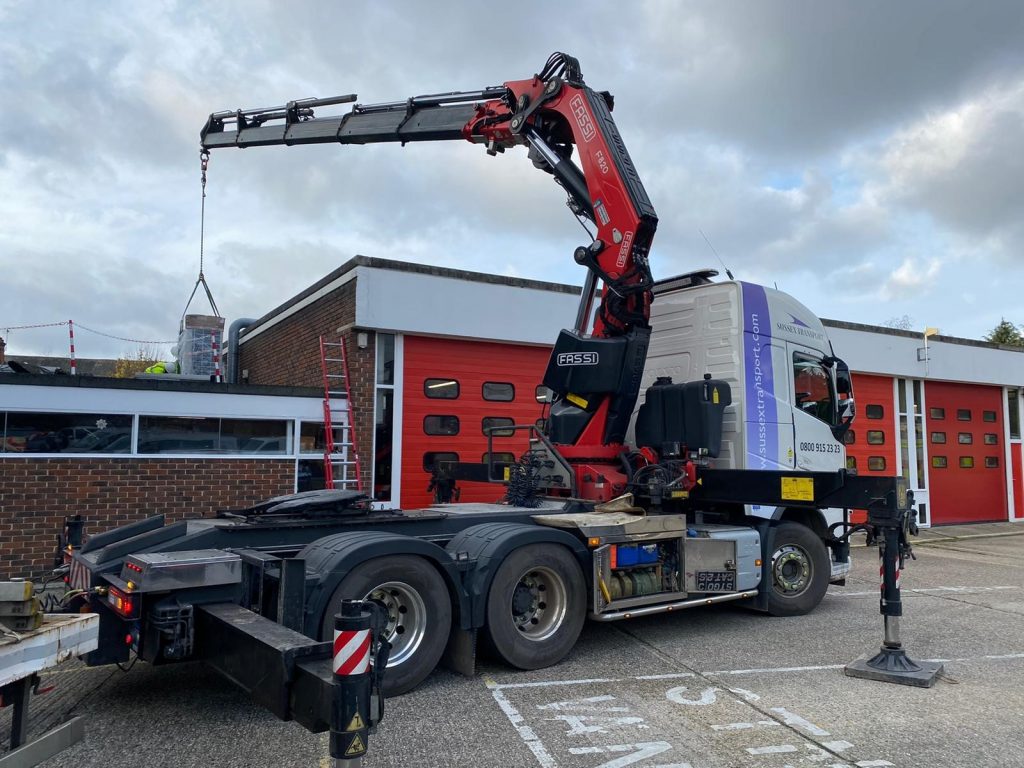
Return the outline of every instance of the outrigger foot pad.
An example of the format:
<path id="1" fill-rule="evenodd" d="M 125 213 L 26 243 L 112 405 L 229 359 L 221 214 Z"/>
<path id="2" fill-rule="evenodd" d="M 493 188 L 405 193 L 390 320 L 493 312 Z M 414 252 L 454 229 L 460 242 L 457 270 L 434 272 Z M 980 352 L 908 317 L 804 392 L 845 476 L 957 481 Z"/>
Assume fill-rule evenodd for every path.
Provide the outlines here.
<path id="1" fill-rule="evenodd" d="M 943 664 L 938 662 L 916 662 L 909 658 L 903 648 L 893 648 L 882 646 L 880 652 L 873 657 L 863 656 L 847 665 L 843 670 L 847 676 L 926 688 L 932 687 L 943 670 Z"/>

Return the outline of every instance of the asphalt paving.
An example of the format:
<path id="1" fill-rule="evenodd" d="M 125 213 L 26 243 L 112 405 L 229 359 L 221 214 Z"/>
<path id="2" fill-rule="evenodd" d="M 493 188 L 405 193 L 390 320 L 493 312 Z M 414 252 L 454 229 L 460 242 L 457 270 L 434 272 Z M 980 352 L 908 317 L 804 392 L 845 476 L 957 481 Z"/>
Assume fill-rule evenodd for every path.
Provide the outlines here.
<path id="1" fill-rule="evenodd" d="M 1003 526 L 927 532 L 915 546 L 916 558 L 904 572 L 903 640 L 911 658 L 942 661 L 945 671 L 932 689 L 915 688 L 846 677 L 842 667 L 857 657 L 878 651 L 883 626 L 878 612 L 877 553 L 873 548 L 855 548 L 853 574 L 845 587 L 832 587 L 822 604 L 807 617 L 771 618 L 728 605 L 611 624 L 588 624 L 571 656 L 553 668 L 522 673 L 483 659 L 475 678 L 439 670 L 414 692 L 387 702 L 386 716 L 363 761 L 364 768 L 475 766 L 511 768 L 838 768 L 1024 767 L 1024 535 L 1024 528 Z M 328 766 L 327 738 L 274 719 L 210 670 L 194 664 L 155 668 L 140 664 L 126 674 L 116 669 L 66 668 L 46 677 L 55 690 L 38 698 L 36 731 L 75 713 L 87 717 L 87 738 L 44 765 L 48 768 L 96 768 L 112 766 Z"/>

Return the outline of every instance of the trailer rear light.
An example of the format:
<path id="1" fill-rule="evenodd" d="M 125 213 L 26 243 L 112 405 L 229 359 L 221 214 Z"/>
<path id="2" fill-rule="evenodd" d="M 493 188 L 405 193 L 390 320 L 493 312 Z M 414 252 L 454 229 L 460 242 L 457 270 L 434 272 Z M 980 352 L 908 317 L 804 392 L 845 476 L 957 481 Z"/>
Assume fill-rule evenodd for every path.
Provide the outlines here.
<path id="1" fill-rule="evenodd" d="M 120 615 L 126 618 L 132 618 L 136 607 L 136 598 L 128 595 L 115 587 L 110 587 L 107 598 L 108 604 Z"/>

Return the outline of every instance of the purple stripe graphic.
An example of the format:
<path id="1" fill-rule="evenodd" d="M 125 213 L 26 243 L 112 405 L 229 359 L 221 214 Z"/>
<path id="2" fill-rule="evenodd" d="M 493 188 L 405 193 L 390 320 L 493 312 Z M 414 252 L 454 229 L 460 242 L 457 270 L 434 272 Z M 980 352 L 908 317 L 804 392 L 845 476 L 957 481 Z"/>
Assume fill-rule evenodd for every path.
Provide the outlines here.
<path id="1" fill-rule="evenodd" d="M 766 294 L 762 286 L 741 282 L 743 303 L 743 327 L 745 370 L 746 434 L 748 463 L 750 469 L 775 469 L 778 465 L 778 423 L 770 341 L 771 328 Z"/>

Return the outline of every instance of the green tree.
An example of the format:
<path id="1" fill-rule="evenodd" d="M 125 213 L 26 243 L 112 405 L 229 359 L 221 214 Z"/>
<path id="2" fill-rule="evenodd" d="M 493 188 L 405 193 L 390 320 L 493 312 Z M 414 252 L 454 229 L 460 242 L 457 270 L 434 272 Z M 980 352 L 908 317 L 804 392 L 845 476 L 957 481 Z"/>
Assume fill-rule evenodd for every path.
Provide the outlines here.
<path id="1" fill-rule="evenodd" d="M 1024 336 L 1019 328 L 1012 323 L 1003 318 L 999 324 L 987 335 L 985 336 L 985 340 L 993 343 L 1014 346 L 1024 346 Z"/>

